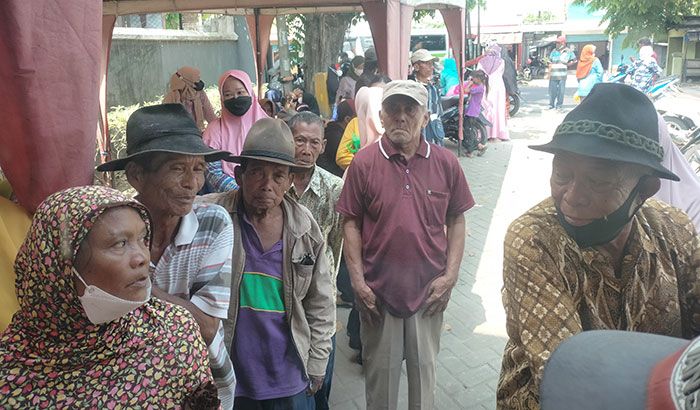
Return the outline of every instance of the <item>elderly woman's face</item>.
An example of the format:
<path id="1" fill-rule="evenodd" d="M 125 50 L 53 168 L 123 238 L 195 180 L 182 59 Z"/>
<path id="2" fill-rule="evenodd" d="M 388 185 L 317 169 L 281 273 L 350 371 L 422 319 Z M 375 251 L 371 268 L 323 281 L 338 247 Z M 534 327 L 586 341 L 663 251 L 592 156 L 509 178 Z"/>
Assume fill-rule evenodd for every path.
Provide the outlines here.
<path id="1" fill-rule="evenodd" d="M 569 224 L 576 226 L 583 226 L 597 219 L 605 217 L 615 211 L 625 202 L 643 174 L 643 170 L 639 167 L 632 165 L 568 153 L 559 153 L 554 156 L 552 173 L 550 181 L 551 193 L 557 206 Z"/>
<path id="2" fill-rule="evenodd" d="M 122 206 L 104 211 L 96 221 L 86 238 L 84 239 L 74 260 L 74 266 L 88 285 L 94 285 L 111 294 L 124 299 L 135 301 L 144 300 L 147 295 L 149 282 L 149 268 L 150 254 L 147 244 L 147 229 L 143 220 L 137 211 L 130 207 Z M 74 282 L 79 296 L 83 294 L 85 287 L 76 277 Z"/>
<path id="3" fill-rule="evenodd" d="M 291 175 L 289 166 L 256 160 L 251 160 L 247 163 L 245 171 L 241 174 L 237 174 L 241 191 L 246 209 L 255 213 L 264 213 L 280 205 L 283 199 L 285 193 L 289 188 L 291 184 Z"/>

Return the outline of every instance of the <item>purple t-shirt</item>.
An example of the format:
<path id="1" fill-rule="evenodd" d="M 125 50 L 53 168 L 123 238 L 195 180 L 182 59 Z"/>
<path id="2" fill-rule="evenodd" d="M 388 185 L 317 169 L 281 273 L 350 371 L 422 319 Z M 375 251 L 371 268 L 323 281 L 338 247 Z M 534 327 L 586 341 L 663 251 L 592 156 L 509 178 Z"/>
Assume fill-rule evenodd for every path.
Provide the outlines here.
<path id="1" fill-rule="evenodd" d="M 483 84 L 475 85 L 470 89 L 470 95 L 467 109 L 466 116 L 473 117 L 479 117 L 481 110 L 481 105 L 484 94 L 485 88 Z"/>
<path id="2" fill-rule="evenodd" d="M 293 342 L 285 311 L 282 274 L 283 260 L 283 246 L 280 240 L 265 253 L 254 227 L 247 221 L 245 214 L 241 212 L 242 241 L 246 256 L 244 271 L 239 291 L 240 301 L 231 357 L 237 379 L 235 396 L 259 400 L 263 400 L 293 396 L 306 389 L 308 384 L 301 361 Z"/>

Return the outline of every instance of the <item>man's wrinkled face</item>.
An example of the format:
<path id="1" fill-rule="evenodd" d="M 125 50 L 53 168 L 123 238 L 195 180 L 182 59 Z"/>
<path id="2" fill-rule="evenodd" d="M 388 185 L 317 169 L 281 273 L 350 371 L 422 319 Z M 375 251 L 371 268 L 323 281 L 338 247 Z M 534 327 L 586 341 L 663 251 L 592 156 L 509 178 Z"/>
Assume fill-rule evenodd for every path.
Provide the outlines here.
<path id="1" fill-rule="evenodd" d="M 429 115 L 425 107 L 420 105 L 413 99 L 407 96 L 401 95 L 396 95 L 388 98 L 382 104 L 382 109 L 380 113 L 380 118 L 385 131 L 384 135 L 397 145 L 404 145 L 418 138 L 421 138 L 421 131 L 427 124 L 429 119 Z"/>
<path id="2" fill-rule="evenodd" d="M 414 64 L 414 72 L 418 74 L 420 77 L 425 78 L 431 77 L 434 73 L 434 66 L 433 61 L 419 61 Z"/>
<path id="3" fill-rule="evenodd" d="M 575 226 L 583 226 L 597 219 L 604 218 L 619 208 L 627 199 L 644 174 L 644 168 L 640 166 L 568 153 L 562 152 L 554 155 L 550 184 L 552 197 L 568 223 Z"/>
<path id="4" fill-rule="evenodd" d="M 132 169 L 127 169 L 127 176 L 131 184 L 139 193 L 138 199 L 153 213 L 159 213 L 171 216 L 185 216 L 190 212 L 196 195 L 204 185 L 206 163 L 203 156 L 179 154 L 162 153 L 154 156 L 151 169 L 145 169 L 133 163 L 129 165 Z"/>
<path id="5" fill-rule="evenodd" d="M 324 129 L 317 123 L 312 124 L 300 122 L 294 125 L 292 132 L 294 138 L 295 148 L 295 158 L 298 164 L 302 166 L 311 166 L 315 164 L 320 154 L 324 152 L 326 144 L 324 137 Z"/>
<path id="6" fill-rule="evenodd" d="M 251 160 L 245 165 L 245 170 L 241 173 L 238 166 L 236 169 L 236 178 L 240 186 L 241 191 L 246 208 L 252 212 L 256 213 L 265 212 L 274 208 L 280 205 L 286 192 L 289 188 L 291 184 L 291 175 L 289 166 L 258 160 Z"/>

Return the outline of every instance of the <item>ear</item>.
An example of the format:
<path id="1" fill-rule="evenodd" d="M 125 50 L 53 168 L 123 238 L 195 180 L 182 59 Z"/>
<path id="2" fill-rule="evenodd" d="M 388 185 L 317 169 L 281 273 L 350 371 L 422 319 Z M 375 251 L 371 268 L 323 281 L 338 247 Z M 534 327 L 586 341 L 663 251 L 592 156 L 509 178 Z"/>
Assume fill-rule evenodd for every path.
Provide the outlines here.
<path id="1" fill-rule="evenodd" d="M 430 113 L 426 110 L 425 109 L 424 116 L 422 126 L 422 128 L 425 128 L 428 124 L 430 120 Z"/>
<path id="2" fill-rule="evenodd" d="M 240 164 L 239 166 L 234 167 L 234 178 L 239 188 L 243 179 L 243 173 L 241 170 Z"/>
<path id="3" fill-rule="evenodd" d="M 325 151 L 327 144 L 327 139 L 324 138 L 322 142 L 322 147 L 320 152 L 322 155 Z"/>
<path id="4" fill-rule="evenodd" d="M 640 182 L 640 186 L 639 193 L 640 199 L 643 201 L 651 197 L 659 191 L 660 187 L 660 178 L 653 176 L 644 176 Z"/>
<path id="5" fill-rule="evenodd" d="M 135 188 L 138 193 L 142 192 L 144 186 L 145 174 L 144 169 L 139 165 L 132 161 L 131 161 L 126 164 L 125 168 L 125 172 L 127 180 L 131 186 Z"/>

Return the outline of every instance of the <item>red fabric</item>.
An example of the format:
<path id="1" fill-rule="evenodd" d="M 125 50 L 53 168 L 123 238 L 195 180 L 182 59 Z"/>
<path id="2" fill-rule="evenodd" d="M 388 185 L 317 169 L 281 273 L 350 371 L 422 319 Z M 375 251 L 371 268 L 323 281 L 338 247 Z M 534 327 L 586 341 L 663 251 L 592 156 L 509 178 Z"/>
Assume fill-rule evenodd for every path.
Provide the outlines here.
<path id="1" fill-rule="evenodd" d="M 0 6 L 0 92 L 3 97 L 0 101 L 0 166 L 12 185 L 19 202 L 31 212 L 50 194 L 64 188 L 92 183 L 95 151 L 95 133 L 97 128 L 99 107 L 98 100 L 101 45 L 102 2 L 91 0 L 60 1 L 52 0 L 2 0 Z"/>
<path id="2" fill-rule="evenodd" d="M 258 17 L 259 27 L 256 27 L 255 15 L 246 15 L 246 19 L 250 38 L 254 54 L 258 79 L 255 80 L 259 88 L 261 84 L 260 78 L 264 78 L 263 71 L 266 64 L 269 45 L 269 40 L 272 24 L 275 18 L 273 15 L 264 15 L 260 14 Z M 260 50 L 257 50 L 257 42 L 256 37 L 259 30 L 260 36 Z M 258 67 L 257 51 L 260 53 L 260 67 Z"/>
<path id="3" fill-rule="evenodd" d="M 386 137 L 359 151 L 347 171 L 346 181 L 336 208 L 342 215 L 358 219 L 361 225 L 362 251 L 365 281 L 392 315 L 404 318 L 409 317 L 421 308 L 425 301 L 430 283 L 445 271 L 447 260 L 447 241 L 445 226 L 447 215 L 459 215 L 474 206 L 474 201 L 463 172 L 456 157 L 448 149 L 427 143 L 423 138 L 416 154 L 406 162 Z"/>
<path id="4" fill-rule="evenodd" d="M 649 376 L 647 388 L 647 404 L 646 408 L 649 410 L 672 410 L 677 409 L 671 396 L 671 382 L 673 369 L 683 353 L 688 348 L 686 346 L 656 364 Z"/>

